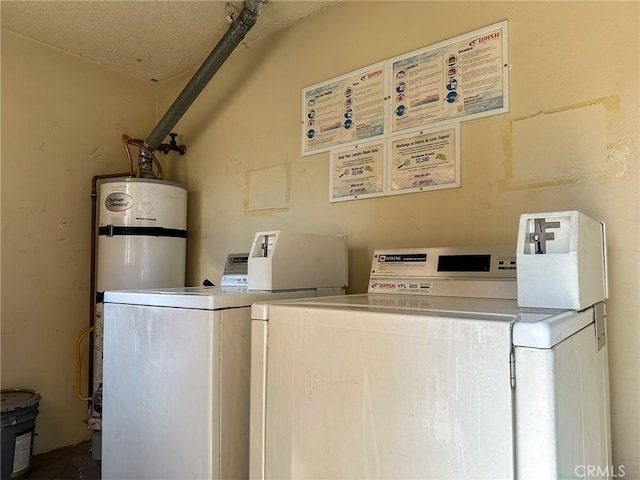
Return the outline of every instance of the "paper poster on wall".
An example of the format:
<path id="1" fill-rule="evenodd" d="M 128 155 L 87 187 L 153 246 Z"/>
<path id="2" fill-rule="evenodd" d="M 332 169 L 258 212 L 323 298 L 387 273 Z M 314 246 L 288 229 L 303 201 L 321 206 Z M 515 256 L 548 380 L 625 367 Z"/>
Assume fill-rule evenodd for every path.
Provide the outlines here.
<path id="1" fill-rule="evenodd" d="M 330 81 L 312 86 L 303 90 L 302 101 L 302 156 L 329 150 L 337 146 L 361 142 L 384 134 L 384 62 L 374 65 L 330 80 Z"/>
<path id="2" fill-rule="evenodd" d="M 389 60 L 387 64 L 393 90 L 389 106 L 391 122 L 390 133 L 420 129 L 430 124 L 461 121 L 509 111 L 508 80 L 508 54 L 507 21 L 498 23 Z"/>
<path id="3" fill-rule="evenodd" d="M 460 187 L 460 171 L 459 124 L 442 126 L 438 129 L 425 130 L 390 138 L 387 168 L 387 176 L 389 184 L 386 194 L 403 194 L 438 189 Z"/>
<path id="4" fill-rule="evenodd" d="M 385 179 L 385 170 L 384 166 L 385 146 L 383 142 L 372 142 L 365 144 L 360 144 L 350 147 L 330 151 L 329 193 L 330 202 L 334 202 L 374 197 L 384 195 Z"/>

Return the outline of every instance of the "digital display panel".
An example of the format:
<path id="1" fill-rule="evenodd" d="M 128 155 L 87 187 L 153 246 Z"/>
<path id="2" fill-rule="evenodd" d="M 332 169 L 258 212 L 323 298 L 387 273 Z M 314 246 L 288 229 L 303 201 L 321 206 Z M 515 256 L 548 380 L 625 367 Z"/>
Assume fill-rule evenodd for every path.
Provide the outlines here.
<path id="1" fill-rule="evenodd" d="M 438 272 L 489 272 L 491 267 L 491 255 L 485 254 L 480 255 L 441 255 L 438 259 Z"/>

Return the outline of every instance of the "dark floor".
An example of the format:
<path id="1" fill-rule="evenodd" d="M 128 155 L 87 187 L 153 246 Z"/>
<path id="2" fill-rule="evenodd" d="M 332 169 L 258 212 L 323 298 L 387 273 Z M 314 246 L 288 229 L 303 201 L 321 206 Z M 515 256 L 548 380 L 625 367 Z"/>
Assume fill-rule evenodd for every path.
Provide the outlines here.
<path id="1" fill-rule="evenodd" d="M 27 480 L 100 480 L 101 476 L 100 461 L 92 459 L 91 442 L 87 441 L 76 445 L 65 447 L 41 454 L 33 456 L 31 460 L 31 469 Z"/>

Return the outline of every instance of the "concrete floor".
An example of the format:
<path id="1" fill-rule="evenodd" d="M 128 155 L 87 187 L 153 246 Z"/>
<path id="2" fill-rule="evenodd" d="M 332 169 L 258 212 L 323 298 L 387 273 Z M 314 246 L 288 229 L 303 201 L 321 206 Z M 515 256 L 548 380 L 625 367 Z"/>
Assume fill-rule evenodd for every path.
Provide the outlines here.
<path id="1" fill-rule="evenodd" d="M 31 460 L 31 469 L 27 480 L 100 480 L 101 476 L 100 461 L 92 460 L 91 446 L 91 442 L 87 441 L 76 445 L 65 447 L 41 454 L 33 456 Z"/>

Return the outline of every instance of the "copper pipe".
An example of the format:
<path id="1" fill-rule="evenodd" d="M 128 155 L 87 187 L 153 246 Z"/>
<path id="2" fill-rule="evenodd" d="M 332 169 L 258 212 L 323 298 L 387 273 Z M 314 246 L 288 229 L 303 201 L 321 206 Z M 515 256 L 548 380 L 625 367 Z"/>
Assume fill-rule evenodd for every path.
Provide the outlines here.
<path id="1" fill-rule="evenodd" d="M 133 172 L 134 170 L 133 161 L 128 145 L 130 138 L 125 134 L 122 135 L 122 140 L 123 144 L 127 157 L 130 168 L 130 171 Z"/>
<path id="2" fill-rule="evenodd" d="M 134 171 L 133 163 L 128 145 L 133 145 L 146 152 L 150 157 L 152 161 L 155 165 L 157 170 L 157 178 L 162 179 L 163 177 L 162 168 L 160 163 L 152 152 L 145 144 L 144 140 L 132 138 L 125 135 L 123 135 L 123 141 L 125 144 L 125 149 L 130 163 L 131 171 Z M 136 176 L 140 176 L 139 172 L 138 170 Z"/>
<path id="3" fill-rule="evenodd" d="M 162 168 L 159 162 L 155 156 L 150 149 L 145 146 L 142 140 L 139 141 L 140 143 L 137 141 L 133 140 L 130 143 L 135 146 L 146 152 L 151 158 L 151 159 L 156 166 L 157 170 L 157 175 L 159 179 L 163 179 Z"/>

